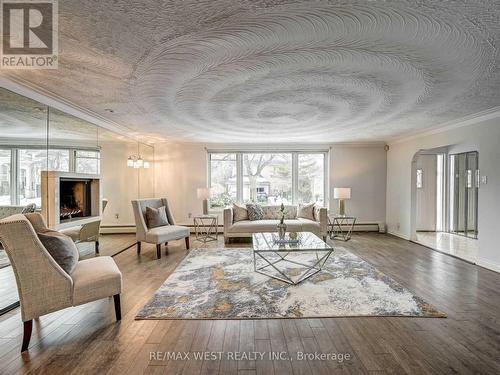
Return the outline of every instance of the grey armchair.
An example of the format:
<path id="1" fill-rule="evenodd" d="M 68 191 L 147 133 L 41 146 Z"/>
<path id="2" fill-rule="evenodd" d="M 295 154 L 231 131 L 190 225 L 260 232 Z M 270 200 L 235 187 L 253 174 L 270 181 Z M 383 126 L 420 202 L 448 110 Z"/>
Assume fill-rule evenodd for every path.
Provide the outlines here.
<path id="1" fill-rule="evenodd" d="M 137 252 L 139 255 L 141 251 L 141 242 L 151 243 L 156 245 L 157 255 L 157 259 L 161 258 L 161 245 L 163 242 L 167 246 L 169 241 L 185 238 L 186 247 L 189 251 L 189 238 L 190 232 L 188 227 L 175 225 L 175 221 L 172 215 L 166 198 L 153 198 L 151 199 L 145 199 L 133 200 L 132 203 L 136 226 Z M 148 228 L 146 222 L 145 216 L 146 212 L 146 207 L 159 208 L 165 206 L 168 221 L 170 225 L 153 228 Z"/>
<path id="2" fill-rule="evenodd" d="M 77 226 L 59 231 L 72 238 L 75 243 L 88 242 L 95 242 L 95 250 L 96 254 L 99 254 L 99 242 L 100 234 L 101 220 L 99 219 L 94 221 L 86 223 L 82 225 Z M 102 199 L 102 210 L 103 214 L 108 203 L 108 199 Z"/>
<path id="3" fill-rule="evenodd" d="M 69 307 L 83 304 L 100 299 L 113 296 L 114 300 L 116 319 L 121 320 L 120 296 L 122 285 L 122 276 L 112 257 L 105 256 L 79 261 L 71 274 L 66 273 L 55 261 L 40 241 L 36 233 L 47 228 L 42 216 L 37 213 L 23 215 L 17 214 L 0 220 L 0 240 L 6 251 L 14 271 L 20 299 L 21 317 L 24 323 L 24 337 L 21 351 L 28 350 L 32 329 L 32 320 L 46 314 Z"/>

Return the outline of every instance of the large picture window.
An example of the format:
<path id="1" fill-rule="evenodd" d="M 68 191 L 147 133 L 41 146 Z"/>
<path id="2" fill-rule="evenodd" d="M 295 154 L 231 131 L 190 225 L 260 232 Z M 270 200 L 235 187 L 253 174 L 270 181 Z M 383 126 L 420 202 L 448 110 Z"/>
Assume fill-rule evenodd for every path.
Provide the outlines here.
<path id="1" fill-rule="evenodd" d="M 0 150 L 0 205 L 11 205 L 11 150 Z"/>
<path id="2" fill-rule="evenodd" d="M 211 154 L 209 159 L 211 180 L 210 184 L 211 192 L 211 207 L 216 208 L 222 208 L 237 200 L 237 163 L 236 154 L 232 153 L 218 153 L 216 154 Z"/>
<path id="3" fill-rule="evenodd" d="M 293 204 L 314 202 L 320 205 L 325 205 L 325 193 L 326 173 L 325 166 L 326 152 L 282 152 L 278 153 L 264 152 L 235 152 L 229 153 L 209 152 L 209 185 L 211 189 L 210 207 L 215 210 L 223 208 L 235 202 L 244 204 L 252 202 L 267 205 Z"/>

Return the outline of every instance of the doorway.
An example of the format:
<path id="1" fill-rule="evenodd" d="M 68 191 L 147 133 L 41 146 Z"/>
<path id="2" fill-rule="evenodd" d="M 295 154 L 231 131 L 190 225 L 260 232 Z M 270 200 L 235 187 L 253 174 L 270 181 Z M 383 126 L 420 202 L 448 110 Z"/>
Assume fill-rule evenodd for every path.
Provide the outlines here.
<path id="1" fill-rule="evenodd" d="M 461 258 L 473 263 L 477 262 L 478 248 L 478 232 L 477 219 L 478 215 L 479 159 L 478 152 L 474 151 L 449 155 L 447 147 L 430 150 L 422 150 L 415 155 L 412 166 L 413 173 L 412 184 L 412 221 L 412 240 L 416 242 L 439 251 Z"/>

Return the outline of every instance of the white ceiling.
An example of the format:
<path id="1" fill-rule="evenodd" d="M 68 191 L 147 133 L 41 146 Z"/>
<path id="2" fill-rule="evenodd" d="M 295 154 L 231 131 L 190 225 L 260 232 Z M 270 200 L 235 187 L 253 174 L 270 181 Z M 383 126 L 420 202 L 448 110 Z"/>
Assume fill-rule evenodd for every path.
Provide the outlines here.
<path id="1" fill-rule="evenodd" d="M 60 59 L 58 71 L 21 71 L 9 73 L 146 136 L 183 141 L 218 142 L 309 142 L 382 141 L 424 130 L 483 111 L 500 105 L 500 74 L 498 53 L 500 6 L 497 0 L 483 1 L 289 1 L 181 0 L 162 2 L 150 0 L 129 1 L 66 0 L 59 2 Z"/>

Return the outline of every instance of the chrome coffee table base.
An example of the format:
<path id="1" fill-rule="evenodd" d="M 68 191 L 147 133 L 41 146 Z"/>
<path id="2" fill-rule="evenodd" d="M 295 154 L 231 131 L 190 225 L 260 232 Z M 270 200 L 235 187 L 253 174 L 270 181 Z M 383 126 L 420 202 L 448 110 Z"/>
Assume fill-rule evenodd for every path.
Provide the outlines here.
<path id="1" fill-rule="evenodd" d="M 306 280 L 317 273 L 320 272 L 333 251 L 333 249 L 329 250 L 321 251 L 314 251 L 316 253 L 316 260 L 308 264 L 289 259 L 286 257 L 291 253 L 286 251 L 254 251 L 254 271 L 275 279 L 285 282 L 292 285 L 296 285 Z M 276 266 L 286 262 L 304 267 L 306 270 L 301 274 L 297 280 L 293 280 L 291 276 L 287 275 L 285 271 L 281 270 Z M 278 259 L 271 260 L 266 257 L 269 254 L 276 255 Z M 263 261 L 265 265 L 257 266 L 257 257 Z M 273 268 L 277 273 L 271 273 L 265 269 Z M 314 252 L 312 251 L 302 251 L 303 253 Z M 324 254 L 320 256 L 318 252 L 324 252 Z"/>

